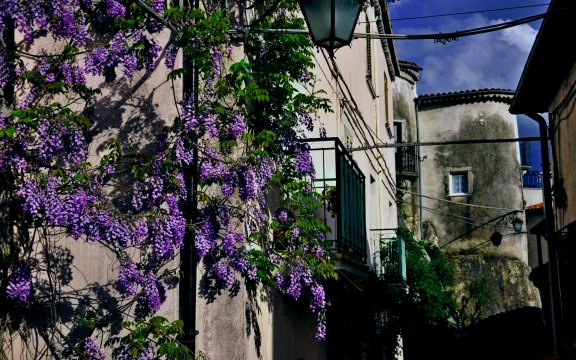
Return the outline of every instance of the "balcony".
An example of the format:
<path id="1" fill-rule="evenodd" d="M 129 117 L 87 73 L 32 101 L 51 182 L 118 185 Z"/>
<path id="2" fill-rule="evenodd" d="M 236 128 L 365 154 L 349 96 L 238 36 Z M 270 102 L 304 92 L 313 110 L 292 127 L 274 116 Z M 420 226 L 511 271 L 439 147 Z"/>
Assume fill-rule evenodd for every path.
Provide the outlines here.
<path id="1" fill-rule="evenodd" d="M 397 175 L 400 179 L 413 180 L 417 177 L 417 167 L 418 159 L 415 146 L 410 146 L 406 147 L 398 147 L 396 150 L 395 159 L 396 171 Z"/>
<path id="2" fill-rule="evenodd" d="M 338 138 L 325 138 L 321 139 L 309 139 L 305 141 L 310 145 L 311 154 L 316 173 L 316 178 L 313 183 L 316 192 L 326 194 L 324 206 L 316 213 L 332 231 L 326 235 L 326 240 L 332 241 L 334 250 L 340 255 L 362 265 L 366 264 L 367 249 L 365 203 L 365 177 L 350 154 L 346 150 Z"/>
<path id="3" fill-rule="evenodd" d="M 406 278 L 406 257 L 405 242 L 403 238 L 397 235 L 396 229 L 371 229 L 372 236 L 377 238 L 380 246 L 380 252 L 381 274 L 384 279 L 395 288 L 401 289 L 405 288 Z"/>
<path id="4" fill-rule="evenodd" d="M 542 189 L 543 188 L 542 177 L 542 173 L 538 171 L 526 171 L 522 176 L 522 184 L 524 188 Z"/>

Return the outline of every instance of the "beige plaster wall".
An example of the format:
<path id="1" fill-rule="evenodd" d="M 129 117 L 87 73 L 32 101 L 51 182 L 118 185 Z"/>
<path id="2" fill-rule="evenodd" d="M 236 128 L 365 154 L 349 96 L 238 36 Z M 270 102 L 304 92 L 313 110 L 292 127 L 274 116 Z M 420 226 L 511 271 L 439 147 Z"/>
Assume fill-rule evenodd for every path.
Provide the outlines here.
<path id="1" fill-rule="evenodd" d="M 330 99 L 334 112 L 321 115 L 318 120 L 326 128 L 328 137 L 338 137 L 344 145 L 352 149 L 363 146 L 393 142 L 392 133 L 392 97 L 393 83 L 387 71 L 387 67 L 381 42 L 374 39 L 355 39 L 350 45 L 337 50 L 334 55 L 334 65 L 328 56 L 323 56 L 322 52 L 316 52 L 318 85 L 327 92 L 326 96 Z M 377 257 L 379 232 L 374 229 L 397 228 L 397 211 L 395 197 L 395 169 L 393 149 L 371 149 L 356 151 L 352 150 L 353 157 L 366 177 L 366 206 L 367 232 L 369 239 L 369 266 L 376 271 L 379 266 L 379 257 Z M 373 95 L 366 80 L 367 68 L 367 41 L 371 41 L 372 53 L 373 83 L 375 94 Z M 356 26 L 356 32 L 366 32 L 365 23 Z M 341 75 L 338 79 L 332 76 L 331 69 L 337 69 Z M 374 19 L 373 9 L 369 7 L 367 11 L 370 19 Z M 371 32 L 377 33 L 376 23 L 372 22 Z M 365 14 L 361 13 L 359 21 L 364 22 Z M 309 137 L 316 137 L 318 133 L 312 133 Z"/>
<path id="2" fill-rule="evenodd" d="M 556 215 L 556 228 L 559 229 L 573 222 L 576 218 L 576 175 L 576 163 L 574 160 L 575 155 L 576 123 L 576 114 L 572 111 L 574 98 L 574 93 L 572 89 L 575 85 L 576 81 L 576 63 L 570 73 L 569 77 L 563 82 L 549 108 L 551 123 L 555 130 L 553 142 L 557 154 L 558 174 L 554 174 L 554 180 L 563 180 L 563 187 L 566 192 L 567 200 L 564 207 L 555 207 Z"/>

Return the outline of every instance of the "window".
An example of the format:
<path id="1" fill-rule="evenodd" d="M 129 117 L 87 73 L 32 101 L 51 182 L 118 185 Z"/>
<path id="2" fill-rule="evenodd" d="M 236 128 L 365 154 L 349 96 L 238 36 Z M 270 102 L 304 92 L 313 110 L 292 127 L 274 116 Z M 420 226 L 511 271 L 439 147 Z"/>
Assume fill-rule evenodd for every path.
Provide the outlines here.
<path id="1" fill-rule="evenodd" d="M 402 122 L 398 121 L 394 121 L 394 135 L 395 143 L 401 143 L 403 142 L 402 131 Z"/>
<path id="2" fill-rule="evenodd" d="M 462 171 L 460 172 L 451 172 L 450 175 L 449 185 L 450 189 L 450 196 L 465 195 L 469 195 L 469 177 L 467 171 Z"/>
<path id="3" fill-rule="evenodd" d="M 366 42 L 366 62 L 367 60 L 366 67 L 366 80 L 373 99 L 377 99 L 377 96 L 375 84 L 375 80 L 373 74 L 373 63 L 372 42 L 373 40 L 367 37 Z M 369 34 L 371 33 L 371 27 L 369 19 L 366 13 L 366 33 Z"/>

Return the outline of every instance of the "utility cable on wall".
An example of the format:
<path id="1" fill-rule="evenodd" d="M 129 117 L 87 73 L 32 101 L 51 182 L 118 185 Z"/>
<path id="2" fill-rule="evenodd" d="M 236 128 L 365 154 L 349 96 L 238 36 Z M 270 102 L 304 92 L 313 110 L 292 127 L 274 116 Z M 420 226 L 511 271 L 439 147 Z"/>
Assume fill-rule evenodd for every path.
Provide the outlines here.
<path id="1" fill-rule="evenodd" d="M 416 208 L 421 208 L 426 211 L 440 215 L 443 215 L 452 219 L 453 220 L 463 222 L 472 225 L 476 223 L 476 219 L 456 214 L 441 210 L 419 205 L 411 202 L 404 202 L 404 204 L 406 204 Z"/>
<path id="2" fill-rule="evenodd" d="M 341 88 L 344 93 L 344 89 L 348 95 L 344 94 L 345 99 L 344 106 L 350 112 L 354 122 L 352 123 L 358 130 L 362 132 L 362 138 L 358 137 L 359 140 L 363 140 L 366 143 L 370 143 L 369 139 L 368 139 L 364 130 L 365 129 L 371 130 L 369 125 L 366 122 L 358 108 L 357 104 L 351 91 L 337 65 L 333 58 L 329 60 L 324 52 L 324 57 L 335 77 L 337 79 L 337 83 Z M 396 184 L 387 165 L 382 152 L 378 151 L 378 155 L 375 155 L 373 149 L 370 149 L 370 154 L 374 157 L 385 177 L 391 189 L 387 189 L 389 193 L 396 203 Z M 365 125 L 361 126 L 358 122 L 358 118 Z M 372 136 L 372 142 L 376 141 L 373 136 Z M 372 166 L 377 171 L 373 165 Z"/>
<path id="3" fill-rule="evenodd" d="M 323 54 L 325 62 L 327 63 L 338 86 L 342 92 L 342 97 L 340 100 L 342 107 L 344 113 L 352 126 L 356 136 L 359 140 L 363 139 L 367 143 L 367 139 L 364 133 L 359 134 L 359 131 L 363 130 L 363 127 L 359 125 L 356 118 L 359 116 L 366 126 L 366 124 L 360 112 L 354 110 L 349 102 L 355 103 L 353 96 L 344 80 L 342 75 L 334 62 L 329 60 L 328 56 L 324 52 Z M 396 203 L 395 186 L 388 178 L 387 181 L 392 189 L 390 189 L 384 184 L 388 192 L 392 198 Z M 376 170 L 376 168 L 368 155 L 368 159 L 372 167 Z M 377 162 L 378 161 L 376 156 L 374 156 Z M 348 95 L 344 93 L 345 89 Z M 383 165 L 378 164 L 380 168 Z M 341 85 L 344 84 L 344 87 Z"/>
<path id="4" fill-rule="evenodd" d="M 495 210 L 516 211 L 523 211 L 516 209 L 504 208 L 488 206 L 472 204 L 464 203 L 443 199 L 433 197 L 408 191 L 409 190 L 403 190 L 399 189 L 399 191 L 413 195 L 420 196 L 430 199 L 443 202 L 459 205 L 478 208 Z"/>

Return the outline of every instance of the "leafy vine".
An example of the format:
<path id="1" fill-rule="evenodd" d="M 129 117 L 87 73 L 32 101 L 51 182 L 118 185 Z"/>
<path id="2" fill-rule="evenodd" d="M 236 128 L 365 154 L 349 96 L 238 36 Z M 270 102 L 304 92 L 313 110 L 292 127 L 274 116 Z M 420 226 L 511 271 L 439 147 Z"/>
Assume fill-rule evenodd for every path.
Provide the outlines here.
<path id="1" fill-rule="evenodd" d="M 7 0 L 0 3 L 0 80 L 4 110 L 0 117 L 0 160 L 2 229 L 0 241 L 0 309 L 4 331 L 17 328 L 31 308 L 46 313 L 46 324 L 56 336 L 46 340 L 51 353 L 66 352 L 72 357 L 99 359 L 112 350 L 117 358 L 192 357 L 180 341 L 182 322 L 171 322 L 157 315 L 168 291 L 174 287 L 180 251 L 189 236 L 212 287 L 220 289 L 233 286 L 239 279 L 276 288 L 298 300 L 304 292 L 310 293 L 310 311 L 318 316 L 317 339 L 324 340 L 326 303 L 322 280 L 336 277 L 324 235 L 328 230 L 312 213 L 323 201 L 310 187 L 314 172 L 308 147 L 300 139 L 314 126 L 311 113 L 330 110 L 329 104 L 314 88 L 311 42 L 306 37 L 290 34 L 251 34 L 244 39 L 244 56 L 237 61 L 238 43 L 228 34 L 235 25 L 226 13 L 209 3 L 204 10 L 166 5 L 164 0 L 69 0 L 57 2 L 42 0 Z M 100 130 L 94 125 L 106 115 L 99 105 L 106 96 L 101 89 L 117 89 L 127 80 L 145 81 L 156 72 L 164 72 L 174 91 L 176 117 L 171 119 L 155 113 L 154 121 L 161 121 L 163 128 L 147 135 L 153 142 L 147 151 L 113 138 L 105 154 L 95 161 L 90 146 Z M 64 300 L 59 291 L 70 283 L 72 260 L 58 244 L 63 236 L 85 242 L 87 247 L 101 245 L 117 258 L 118 272 L 113 291 L 106 292 L 113 309 L 91 304 L 96 309 L 81 313 L 81 307 Z M 303 21 L 295 15 L 295 3 L 282 1 L 276 8 L 267 8 L 257 25 L 268 28 L 303 28 Z M 62 331 L 54 311 L 62 306 L 74 309 L 72 331 Z M 129 334 L 121 337 L 111 318 L 117 314 L 127 319 L 122 327 Z M 187 91 L 180 97 L 173 84 L 181 78 Z M 193 74 L 198 85 L 185 86 Z M 104 343 L 97 332 L 110 332 Z M 273 192 L 277 201 L 268 200 Z"/>

